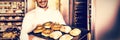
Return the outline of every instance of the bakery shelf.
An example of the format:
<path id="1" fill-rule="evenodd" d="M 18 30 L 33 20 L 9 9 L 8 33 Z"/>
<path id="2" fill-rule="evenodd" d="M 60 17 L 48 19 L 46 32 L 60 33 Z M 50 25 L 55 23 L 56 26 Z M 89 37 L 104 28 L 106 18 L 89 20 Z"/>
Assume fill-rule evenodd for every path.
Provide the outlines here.
<path id="1" fill-rule="evenodd" d="M 16 26 L 18 25 L 0 25 L 1 28 L 2 26 L 5 27 L 6 26 L 17 27 L 22 26 L 20 25 Z"/>
<path id="2" fill-rule="evenodd" d="M 73 2 L 76 4 L 80 4 L 85 2 Z"/>
<path id="3" fill-rule="evenodd" d="M 0 5 L 0 7 L 7 7 L 11 5 L 9 5 Z"/>
<path id="4" fill-rule="evenodd" d="M 1 14 L 23 14 L 25 12 L 17 13 L 9 13 L 3 12 L 5 13 L 0 13 Z"/>
<path id="5" fill-rule="evenodd" d="M 1 1 L 16 1 L 20 2 L 21 1 L 25 1 L 23 0 L 0 0 Z"/>
<path id="6" fill-rule="evenodd" d="M 16 28 L 21 29 L 21 25 L 18 26 L 14 25 L 2 25 L 4 26 L 0 26 L 1 30 L 0 28 L 0 32 L 3 31 L 4 31 L 8 28 Z"/>
<path id="7" fill-rule="evenodd" d="M 1 14 L 25 14 L 23 13 L 0 13 Z"/>
<path id="8" fill-rule="evenodd" d="M 26 14 L 20 13 L 1 13 L 0 16 L 24 16 Z"/>
<path id="9" fill-rule="evenodd" d="M 22 22 L 22 20 L 0 20 L 0 22 Z"/>
<path id="10" fill-rule="evenodd" d="M 27 7 L 26 9 L 26 4 L 27 0 L 0 0 L 0 40 L 19 40 L 19 37 L 13 38 L 2 38 L 2 37 L 1 33 L 5 31 L 5 29 L 7 29 L 11 27 L 12 28 L 16 28 L 21 29 L 22 24 L 21 24 L 23 20 L 24 15 L 25 16 L 26 11 Z M 19 22 L 20 22 L 20 23 L 19 24 Z"/>

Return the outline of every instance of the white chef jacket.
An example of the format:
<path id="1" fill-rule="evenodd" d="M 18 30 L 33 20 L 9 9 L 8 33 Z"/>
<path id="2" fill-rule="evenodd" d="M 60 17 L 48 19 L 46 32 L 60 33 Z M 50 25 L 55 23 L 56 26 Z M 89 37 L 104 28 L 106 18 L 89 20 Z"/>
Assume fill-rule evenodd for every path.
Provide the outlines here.
<path id="1" fill-rule="evenodd" d="M 20 36 L 20 40 L 29 40 L 28 33 L 32 31 L 34 29 L 35 29 L 38 24 L 43 24 L 43 23 L 51 21 L 54 22 L 62 24 L 66 24 L 64 21 L 64 20 L 61 14 L 58 10 L 54 10 L 47 8 L 49 9 L 45 10 L 41 8 L 37 7 L 37 8 L 25 14 L 25 16 L 23 20 L 21 33 Z"/>

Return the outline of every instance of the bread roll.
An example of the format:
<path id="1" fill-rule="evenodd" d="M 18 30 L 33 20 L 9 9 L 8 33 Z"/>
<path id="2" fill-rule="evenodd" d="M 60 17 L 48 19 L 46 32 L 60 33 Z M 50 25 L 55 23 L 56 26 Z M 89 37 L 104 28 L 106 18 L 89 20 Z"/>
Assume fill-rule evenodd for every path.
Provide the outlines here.
<path id="1" fill-rule="evenodd" d="M 52 22 L 45 22 L 47 23 L 43 24 L 45 28 L 51 28 L 52 24 Z"/>
<path id="2" fill-rule="evenodd" d="M 22 23 L 20 22 L 16 22 L 15 25 L 22 25 Z"/>
<path id="3" fill-rule="evenodd" d="M 10 22 L 8 22 L 7 25 L 11 26 L 13 24 Z"/>
<path id="4" fill-rule="evenodd" d="M 4 9 L 4 6 L 0 13 L 6 13 L 6 9 Z"/>
<path id="5" fill-rule="evenodd" d="M 36 29 L 35 27 L 34 33 L 39 33 L 45 30 L 45 28 L 40 24 L 38 25 L 37 25 Z"/>
<path id="6" fill-rule="evenodd" d="M 60 31 L 67 33 L 69 33 L 71 31 L 71 27 L 69 26 L 62 26 L 60 29 Z"/>
<path id="7" fill-rule="evenodd" d="M 55 31 L 51 33 L 50 36 L 51 38 L 56 39 L 58 39 L 61 35 L 62 37 L 62 33 L 59 31 Z"/>
<path id="8" fill-rule="evenodd" d="M 64 34 L 66 35 L 61 36 L 59 40 L 72 40 L 74 38 L 70 35 L 68 34 Z"/>
<path id="9" fill-rule="evenodd" d="M 22 18 L 18 16 L 19 17 L 15 17 L 15 20 L 18 20 Z"/>
<path id="10" fill-rule="evenodd" d="M 8 20 L 13 20 L 13 17 L 9 17 Z"/>
<path id="11" fill-rule="evenodd" d="M 1 17 L 0 20 L 5 20 L 5 17 Z"/>
<path id="12" fill-rule="evenodd" d="M 49 37 L 49 34 L 42 33 L 43 36 L 48 37 Z"/>
<path id="13" fill-rule="evenodd" d="M 5 23 L 0 23 L 1 26 L 5 25 Z"/>
<path id="14" fill-rule="evenodd" d="M 58 24 L 54 24 L 51 28 L 53 29 L 51 30 L 60 30 L 60 29 L 62 25 Z"/>
<path id="15" fill-rule="evenodd" d="M 38 25 L 37 25 L 36 29 L 40 29 L 45 28 L 40 24 Z"/>
<path id="16" fill-rule="evenodd" d="M 77 28 L 74 28 L 71 32 L 70 30 L 70 34 L 73 36 L 78 36 L 81 32 L 81 30 Z"/>
<path id="17" fill-rule="evenodd" d="M 15 12 L 11 9 L 7 10 L 6 9 L 6 13 L 13 13 Z"/>
<path id="18" fill-rule="evenodd" d="M 32 32 L 36 33 L 39 33 L 45 30 L 45 28 L 41 28 L 43 29 L 36 29 Z"/>
<path id="19" fill-rule="evenodd" d="M 23 11 L 19 9 L 18 9 L 14 12 L 17 13 L 23 13 Z"/>
<path id="20" fill-rule="evenodd" d="M 53 30 L 47 29 L 43 31 L 42 34 L 43 36 L 48 37 L 52 31 Z"/>
<path id="21" fill-rule="evenodd" d="M 3 36 L 1 37 L 6 38 L 11 38 L 13 34 L 14 33 L 11 32 L 7 33 L 3 33 Z"/>

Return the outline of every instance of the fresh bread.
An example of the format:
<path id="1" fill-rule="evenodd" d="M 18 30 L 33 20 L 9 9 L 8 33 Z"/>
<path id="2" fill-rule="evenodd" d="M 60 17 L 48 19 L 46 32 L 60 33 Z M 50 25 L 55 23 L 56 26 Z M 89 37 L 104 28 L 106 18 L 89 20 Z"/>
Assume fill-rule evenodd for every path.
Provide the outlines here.
<path id="1" fill-rule="evenodd" d="M 62 33 L 59 31 L 55 31 L 50 34 L 50 38 L 57 39 L 61 36 L 62 36 Z"/>
<path id="2" fill-rule="evenodd" d="M 77 28 L 74 28 L 74 29 L 70 31 L 70 34 L 73 36 L 78 36 L 81 32 L 81 30 Z"/>
<path id="3" fill-rule="evenodd" d="M 72 36 L 68 34 L 63 34 L 65 35 L 61 36 L 59 40 L 72 40 L 74 38 Z"/>
<path id="4" fill-rule="evenodd" d="M 61 31 L 65 33 L 69 33 L 71 31 L 71 27 L 69 26 L 63 26 L 60 28 L 60 32 Z"/>
<path id="5" fill-rule="evenodd" d="M 32 32 L 36 33 L 39 33 L 45 30 L 45 28 L 41 28 L 43 29 L 36 29 Z"/>
<path id="6" fill-rule="evenodd" d="M 55 23 L 51 28 L 53 30 L 60 30 L 60 29 L 62 25 L 58 24 Z"/>
<path id="7" fill-rule="evenodd" d="M 43 36 L 48 37 L 52 31 L 53 30 L 47 29 L 43 31 L 42 34 Z"/>
<path id="8" fill-rule="evenodd" d="M 51 27 L 53 23 L 51 22 L 47 22 L 43 24 L 45 28 L 51 28 Z"/>

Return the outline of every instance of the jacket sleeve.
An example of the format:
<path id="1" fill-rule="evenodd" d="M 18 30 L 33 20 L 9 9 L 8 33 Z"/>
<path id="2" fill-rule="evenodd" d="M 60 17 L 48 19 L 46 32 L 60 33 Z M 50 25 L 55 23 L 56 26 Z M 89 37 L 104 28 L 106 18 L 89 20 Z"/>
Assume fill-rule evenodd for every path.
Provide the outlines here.
<path id="1" fill-rule="evenodd" d="M 67 25 L 66 24 L 62 15 L 58 10 L 57 12 L 57 16 L 56 14 L 57 18 L 56 19 L 58 20 L 55 20 L 61 24 Z"/>
<path id="2" fill-rule="evenodd" d="M 26 14 L 23 20 L 22 27 L 20 35 L 20 40 L 29 40 L 29 38 L 28 33 L 32 31 L 32 29 L 30 29 L 34 26 L 33 25 L 31 21 L 32 21 L 31 15 Z"/>

